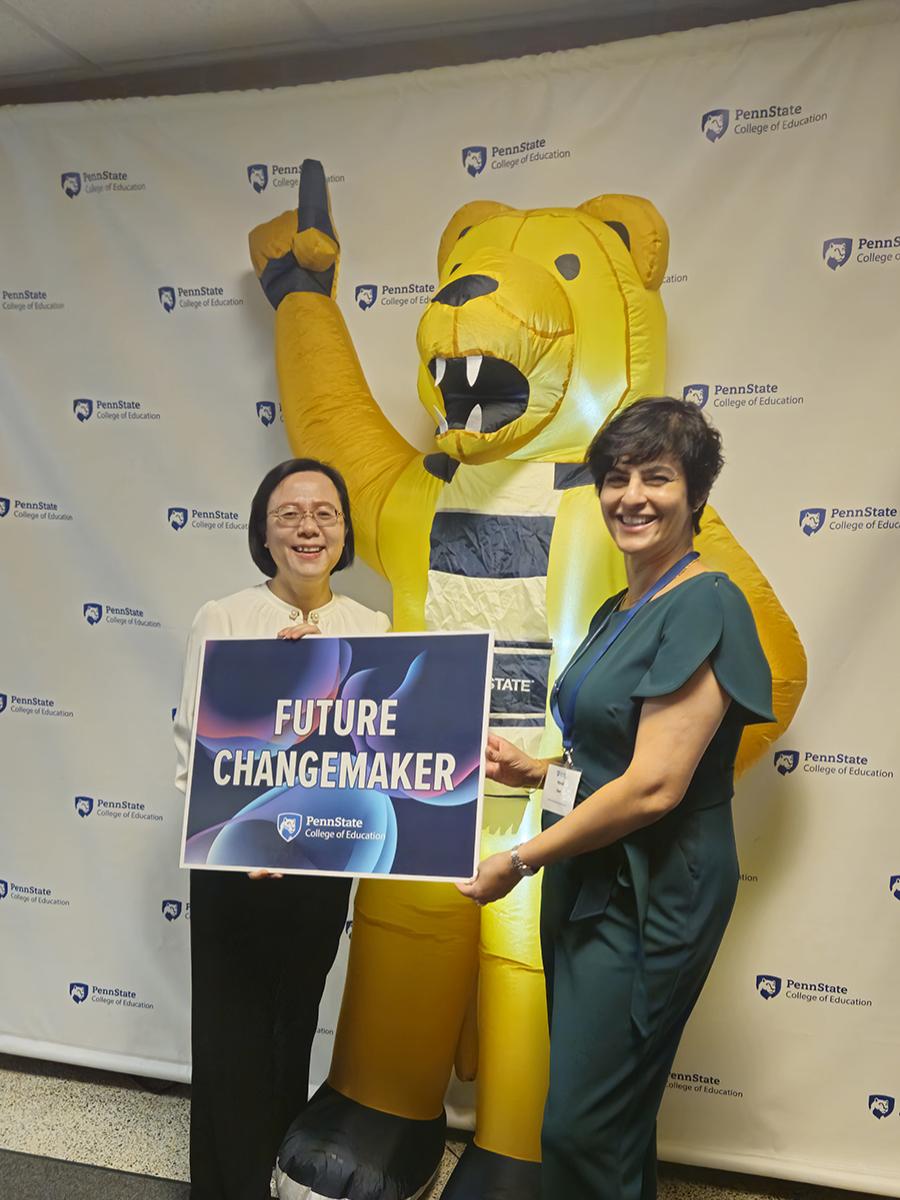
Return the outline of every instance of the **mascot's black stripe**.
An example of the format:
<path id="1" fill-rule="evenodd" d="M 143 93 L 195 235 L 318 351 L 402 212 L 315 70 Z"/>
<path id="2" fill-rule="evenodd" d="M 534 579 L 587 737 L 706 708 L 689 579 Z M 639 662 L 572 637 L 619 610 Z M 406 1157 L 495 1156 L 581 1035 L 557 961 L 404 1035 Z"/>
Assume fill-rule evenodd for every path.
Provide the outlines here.
<path id="1" fill-rule="evenodd" d="M 550 657 L 546 654 L 531 654 L 498 649 L 496 642 L 492 668 L 491 720 L 497 715 L 532 715 L 543 719 L 546 707 Z"/>
<path id="2" fill-rule="evenodd" d="M 491 515 L 465 511 L 443 511 L 435 514 L 431 532 L 430 570 L 472 578 L 495 579 L 512 579 L 547 576 L 550 543 L 554 521 L 552 517 Z"/>

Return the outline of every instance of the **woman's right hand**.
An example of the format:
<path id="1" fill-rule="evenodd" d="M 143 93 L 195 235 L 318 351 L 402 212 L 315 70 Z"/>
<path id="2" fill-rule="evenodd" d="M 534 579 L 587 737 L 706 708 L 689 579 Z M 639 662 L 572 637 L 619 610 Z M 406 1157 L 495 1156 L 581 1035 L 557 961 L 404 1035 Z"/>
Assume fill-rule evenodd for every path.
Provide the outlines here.
<path id="1" fill-rule="evenodd" d="M 488 778 L 512 787 L 536 788 L 542 786 L 548 766 L 544 760 L 533 758 L 508 740 L 493 733 L 489 733 L 485 755 L 485 773 Z"/>

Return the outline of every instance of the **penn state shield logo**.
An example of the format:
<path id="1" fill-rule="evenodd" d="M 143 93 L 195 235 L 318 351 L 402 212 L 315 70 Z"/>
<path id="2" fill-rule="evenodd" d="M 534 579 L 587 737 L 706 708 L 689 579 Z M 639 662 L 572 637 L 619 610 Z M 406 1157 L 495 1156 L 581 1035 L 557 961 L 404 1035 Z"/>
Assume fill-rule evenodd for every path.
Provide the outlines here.
<path id="1" fill-rule="evenodd" d="M 0 714 L 6 709 L 8 701 L 8 697 L 6 693 L 0 693 Z"/>
<path id="2" fill-rule="evenodd" d="M 777 750 L 774 755 L 774 765 L 779 774 L 783 775 L 787 775 L 791 773 L 797 768 L 800 756 L 798 751 L 790 750 Z"/>
<path id="3" fill-rule="evenodd" d="M 688 402 L 694 404 L 700 409 L 704 408 L 708 401 L 709 395 L 709 386 L 705 384 L 696 383 L 687 385 L 683 389 L 683 399 Z"/>
<path id="4" fill-rule="evenodd" d="M 269 401 L 263 401 L 256 404 L 256 411 L 259 419 L 263 426 L 268 427 L 274 423 L 276 414 L 274 403 Z"/>
<path id="5" fill-rule="evenodd" d="M 0 497 L 0 518 L 5 517 L 9 511 L 10 505 L 10 498 Z"/>
<path id="6" fill-rule="evenodd" d="M 269 169 L 267 164 L 252 164 L 247 166 L 247 175 L 249 183 L 257 194 L 262 193 L 268 185 L 269 179 Z"/>
<path id="7" fill-rule="evenodd" d="M 364 312 L 373 307 L 377 300 L 378 294 L 378 285 L 368 284 L 357 285 L 355 292 L 355 299 L 358 306 Z"/>
<path id="8" fill-rule="evenodd" d="M 85 619 L 89 625 L 95 625 L 101 621 L 103 616 L 103 606 L 95 602 L 88 602 L 83 605 L 83 614 Z"/>
<path id="9" fill-rule="evenodd" d="M 170 313 L 176 308 L 176 296 L 174 286 L 165 285 L 158 288 L 158 297 L 161 305 L 165 312 Z"/>
<path id="10" fill-rule="evenodd" d="M 79 195 L 82 189 L 82 184 L 80 172 L 66 172 L 61 175 L 61 187 L 65 195 L 71 199 Z"/>
<path id="11" fill-rule="evenodd" d="M 74 804 L 76 813 L 82 818 L 90 816 L 94 808 L 94 798 L 84 795 L 79 795 L 74 798 Z"/>
<path id="12" fill-rule="evenodd" d="M 9 886 L 8 881 L 0 879 L 0 900 L 4 899 L 8 896 Z"/>
<path id="13" fill-rule="evenodd" d="M 188 514 L 187 509 L 182 507 L 168 507 L 167 518 L 168 522 L 173 529 L 177 531 L 182 529 L 186 526 Z"/>
<path id="14" fill-rule="evenodd" d="M 823 243 L 822 256 L 825 263 L 831 270 L 836 270 L 845 265 L 851 257 L 853 246 L 853 238 L 840 237 L 828 239 Z"/>
<path id="15" fill-rule="evenodd" d="M 726 109 L 714 109 L 703 114 L 701 118 L 701 132 L 710 142 L 715 143 L 723 137 L 729 126 L 730 120 L 730 111 Z"/>
<path id="16" fill-rule="evenodd" d="M 487 159 L 487 150 L 485 146 L 470 146 L 462 149 L 461 155 L 463 167 L 470 176 L 474 178 L 481 174 L 485 167 Z"/>
<path id="17" fill-rule="evenodd" d="M 891 1096 L 883 1094 L 874 1094 L 869 1096 L 868 1101 L 868 1108 L 873 1117 L 880 1120 L 888 1117 L 893 1113 L 895 1106 L 895 1098 Z"/>
<path id="18" fill-rule="evenodd" d="M 352 931 L 354 922 L 352 918 L 345 921 L 345 933 L 348 938 L 352 938 Z"/>
<path id="19" fill-rule="evenodd" d="M 817 533 L 823 528 L 825 519 L 825 510 L 822 508 L 807 508 L 800 511 L 799 519 L 799 525 L 802 532 L 807 536 L 811 536 Z"/>
<path id="20" fill-rule="evenodd" d="M 890 876 L 890 891 L 894 898 L 900 901 L 900 874 Z"/>
<path id="21" fill-rule="evenodd" d="M 69 994 L 72 1000 L 77 1004 L 81 1004 L 88 998 L 89 992 L 89 984 L 81 982 L 71 982 L 69 985 Z"/>
<path id="22" fill-rule="evenodd" d="M 290 843 L 298 837 L 302 829 L 302 815 L 298 813 L 283 813 L 278 815 L 276 827 L 279 835 L 285 842 Z"/>
<path id="23" fill-rule="evenodd" d="M 183 906 L 181 901 L 172 899 L 162 900 L 161 908 L 162 914 L 167 921 L 172 922 L 178 919 L 181 915 Z"/>
<path id="24" fill-rule="evenodd" d="M 772 999 L 778 996 L 782 987 L 782 982 L 781 978 L 773 975 L 757 975 L 756 980 L 756 988 L 759 994 L 763 999 L 768 1000 Z"/>
<path id="25" fill-rule="evenodd" d="M 94 408 L 93 400 L 86 398 L 73 399 L 73 412 L 78 421 L 83 423 L 89 420 L 93 414 Z"/>

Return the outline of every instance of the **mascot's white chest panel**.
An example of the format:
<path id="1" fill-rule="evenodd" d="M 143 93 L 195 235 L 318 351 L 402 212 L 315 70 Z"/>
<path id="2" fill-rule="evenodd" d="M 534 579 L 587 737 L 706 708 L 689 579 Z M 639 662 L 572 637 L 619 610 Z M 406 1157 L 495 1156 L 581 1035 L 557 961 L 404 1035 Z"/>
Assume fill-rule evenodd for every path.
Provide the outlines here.
<path id="1" fill-rule="evenodd" d="M 492 629 L 496 638 L 492 677 L 491 725 L 536 752 L 545 718 L 551 647 L 547 621 L 546 584 L 551 538 L 562 494 L 559 484 L 559 469 L 553 463 L 514 463 L 506 461 L 482 466 L 461 466 L 443 490 L 433 518 L 425 616 L 428 629 Z M 488 791 L 506 792 L 498 784 Z"/>
<path id="2" fill-rule="evenodd" d="M 433 629 L 491 628 L 498 639 L 546 639 L 548 635 L 546 615 L 546 579 L 551 537 L 561 495 L 555 486 L 554 463 L 513 463 L 505 461 L 481 466 L 461 466 L 442 491 L 431 528 L 430 564 L 426 605 L 426 626 Z"/>

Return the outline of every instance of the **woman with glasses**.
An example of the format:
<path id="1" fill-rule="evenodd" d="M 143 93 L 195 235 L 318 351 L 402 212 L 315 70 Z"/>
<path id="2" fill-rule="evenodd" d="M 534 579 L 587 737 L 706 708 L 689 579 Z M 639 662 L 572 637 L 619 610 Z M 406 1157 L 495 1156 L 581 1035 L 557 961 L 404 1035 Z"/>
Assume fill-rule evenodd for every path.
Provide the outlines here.
<path id="1" fill-rule="evenodd" d="M 267 1200 L 277 1150 L 285 1131 L 307 1101 L 309 1061 L 325 979 L 335 957 L 347 913 L 350 879 L 255 872 L 195 871 L 191 877 L 192 1042 L 193 1069 L 190 1150 L 192 1200 Z M 200 655 L 204 638 L 295 638 L 317 633 L 333 636 L 376 634 L 389 631 L 389 618 L 331 590 L 331 574 L 353 563 L 354 541 L 347 487 L 338 471 L 315 459 L 291 459 L 272 469 L 261 482 L 250 506 L 249 539 L 251 558 L 268 580 L 201 607 L 189 636 L 182 694 L 175 722 L 177 758 L 176 785 L 185 791 Z"/>

